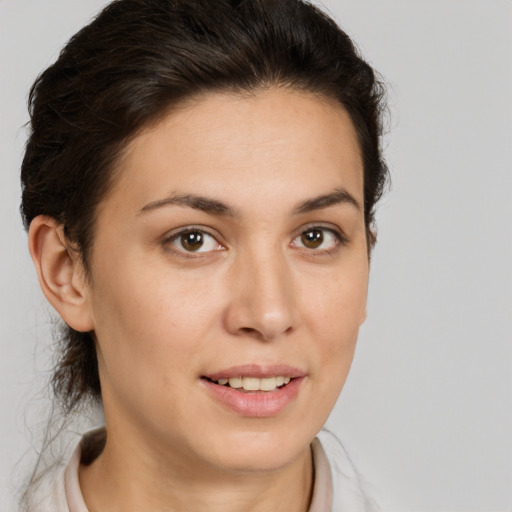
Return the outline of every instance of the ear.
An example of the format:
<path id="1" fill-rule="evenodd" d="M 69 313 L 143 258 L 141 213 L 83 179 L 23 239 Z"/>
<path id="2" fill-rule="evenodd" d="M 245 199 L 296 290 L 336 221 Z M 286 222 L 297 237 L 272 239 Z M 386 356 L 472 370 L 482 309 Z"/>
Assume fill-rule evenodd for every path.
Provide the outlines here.
<path id="1" fill-rule="evenodd" d="M 367 305 L 365 302 L 365 305 L 361 313 L 361 315 L 359 321 L 359 326 L 360 326 L 366 321 L 367 315 Z"/>
<path id="2" fill-rule="evenodd" d="M 375 225 L 371 224 L 370 226 L 366 228 L 367 251 L 368 256 L 368 260 L 371 261 L 371 256 L 374 248 L 377 242 L 377 229 Z"/>
<path id="3" fill-rule="evenodd" d="M 47 299 L 65 322 L 72 328 L 78 331 L 85 332 L 93 330 L 93 323 L 88 301 L 88 287 L 84 269 L 78 253 L 74 251 L 65 237 L 63 226 L 51 217 L 40 215 L 33 219 L 30 225 L 28 236 L 29 250 L 38 275 L 39 282 L 42 290 Z"/>

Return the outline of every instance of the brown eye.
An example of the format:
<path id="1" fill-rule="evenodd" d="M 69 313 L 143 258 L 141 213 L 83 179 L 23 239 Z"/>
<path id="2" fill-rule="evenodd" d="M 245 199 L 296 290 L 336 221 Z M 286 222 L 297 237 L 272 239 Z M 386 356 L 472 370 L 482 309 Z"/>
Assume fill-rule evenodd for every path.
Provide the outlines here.
<path id="1" fill-rule="evenodd" d="M 301 240 L 303 245 L 307 248 L 312 249 L 316 249 L 321 246 L 324 240 L 324 235 L 323 230 L 317 229 L 309 229 L 311 230 L 304 231 L 301 235 Z"/>
<path id="2" fill-rule="evenodd" d="M 199 229 L 185 229 L 182 231 L 177 233 L 173 236 L 169 238 L 166 242 L 174 247 L 178 252 L 189 253 L 207 253 L 209 252 L 223 250 L 223 246 L 217 241 L 215 237 L 204 231 Z"/>
<path id="3" fill-rule="evenodd" d="M 340 244 L 344 244 L 345 240 L 338 231 L 326 227 L 318 226 L 314 226 L 304 230 L 292 241 L 291 246 L 298 248 L 306 249 L 320 254 L 329 253 L 333 250 Z"/>
<path id="4" fill-rule="evenodd" d="M 199 250 L 203 246 L 204 240 L 203 233 L 198 231 L 193 232 L 189 232 L 181 234 L 180 238 L 180 242 L 182 246 L 186 251 L 195 252 Z"/>

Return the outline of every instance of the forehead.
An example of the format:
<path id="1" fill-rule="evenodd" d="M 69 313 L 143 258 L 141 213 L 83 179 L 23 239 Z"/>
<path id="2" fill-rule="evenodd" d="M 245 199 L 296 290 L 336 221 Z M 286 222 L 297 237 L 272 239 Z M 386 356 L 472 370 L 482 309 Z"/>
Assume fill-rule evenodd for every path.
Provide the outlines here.
<path id="1" fill-rule="evenodd" d="M 246 205 L 252 201 L 272 196 L 280 200 L 285 190 L 291 195 L 314 195 L 317 189 L 335 188 L 341 185 L 362 202 L 363 186 L 363 168 L 357 136 L 349 116 L 340 105 L 317 95 L 284 89 L 270 89 L 251 95 L 211 93 L 192 100 L 166 115 L 156 124 L 146 129 L 131 141 L 118 165 L 114 193 L 141 204 L 154 200 L 159 195 L 183 192 L 192 192 L 218 196 L 229 203 L 235 201 Z"/>

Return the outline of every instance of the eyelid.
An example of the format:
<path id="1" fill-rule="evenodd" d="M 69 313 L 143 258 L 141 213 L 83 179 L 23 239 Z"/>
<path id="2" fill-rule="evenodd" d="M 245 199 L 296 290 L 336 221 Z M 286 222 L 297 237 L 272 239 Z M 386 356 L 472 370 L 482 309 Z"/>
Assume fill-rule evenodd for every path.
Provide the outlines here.
<path id="1" fill-rule="evenodd" d="M 329 223 L 313 222 L 304 225 L 297 229 L 293 235 L 291 244 L 306 231 L 316 229 L 330 232 L 337 240 L 335 247 L 328 249 L 310 249 L 306 247 L 296 247 L 299 249 L 303 249 L 311 253 L 324 254 L 331 252 L 341 245 L 346 245 L 349 241 L 342 229 L 336 225 Z"/>
<path id="2" fill-rule="evenodd" d="M 337 225 L 332 223 L 326 222 L 310 222 L 303 225 L 296 229 L 292 237 L 295 238 L 299 235 L 306 231 L 314 229 L 321 229 L 325 230 L 330 231 L 334 234 L 341 240 L 349 241 L 343 230 Z"/>
<path id="3" fill-rule="evenodd" d="M 195 257 L 200 257 L 206 254 L 226 249 L 226 245 L 223 240 L 223 237 L 216 231 L 203 225 L 186 225 L 172 230 L 166 233 L 162 238 L 162 244 L 169 244 L 168 249 L 169 250 L 183 256 L 192 258 Z M 170 244 L 183 234 L 191 233 L 192 232 L 201 232 L 211 237 L 216 241 L 218 245 L 222 246 L 222 249 L 218 249 L 210 251 L 193 252 L 182 250 Z"/>

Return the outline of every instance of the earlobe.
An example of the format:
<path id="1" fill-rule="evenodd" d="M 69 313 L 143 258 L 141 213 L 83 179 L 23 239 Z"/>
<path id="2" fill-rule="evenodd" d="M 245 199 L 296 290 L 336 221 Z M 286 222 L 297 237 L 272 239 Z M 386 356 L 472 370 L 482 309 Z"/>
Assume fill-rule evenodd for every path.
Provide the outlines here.
<path id="1" fill-rule="evenodd" d="M 79 257 L 70 247 L 64 233 L 63 226 L 51 217 L 40 215 L 32 220 L 29 230 L 28 237 L 29 250 L 37 272 L 40 285 L 43 292 L 47 299 L 67 324 L 75 330 L 85 332 L 93 330 L 93 324 L 88 301 L 88 291 L 83 266 Z"/>
<path id="2" fill-rule="evenodd" d="M 358 325 L 362 325 L 366 320 L 367 316 L 367 306 L 365 305 L 363 310 L 361 314 L 360 320 L 360 324 Z"/>

